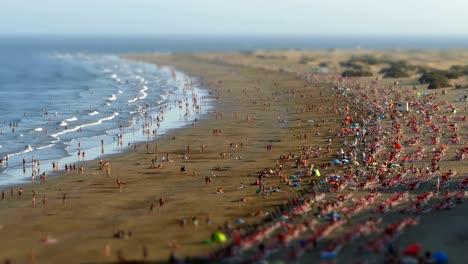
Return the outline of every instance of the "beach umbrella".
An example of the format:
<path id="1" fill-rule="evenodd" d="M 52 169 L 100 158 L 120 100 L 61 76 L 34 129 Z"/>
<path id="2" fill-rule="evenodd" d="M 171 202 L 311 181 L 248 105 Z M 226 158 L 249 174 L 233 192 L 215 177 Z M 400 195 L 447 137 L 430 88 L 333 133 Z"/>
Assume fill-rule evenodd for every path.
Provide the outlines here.
<path id="1" fill-rule="evenodd" d="M 289 219 L 290 218 L 286 215 L 281 215 L 279 218 L 279 219 L 284 221 Z"/>
<path id="2" fill-rule="evenodd" d="M 297 187 L 301 187 L 301 184 L 297 183 L 296 183 L 291 186 L 296 188 Z"/>
<path id="3" fill-rule="evenodd" d="M 297 179 L 297 176 L 295 175 L 289 175 L 289 178 L 292 179 Z"/>
<path id="4" fill-rule="evenodd" d="M 338 159 L 334 159 L 331 161 L 335 164 L 340 164 L 340 161 Z"/>
<path id="5" fill-rule="evenodd" d="M 314 123 L 316 121 L 312 120 L 307 120 L 307 123 Z"/>
<path id="6" fill-rule="evenodd" d="M 418 254 L 418 252 L 422 249 L 422 245 L 418 243 L 414 243 L 407 246 L 408 247 L 404 250 L 404 254 L 407 255 L 413 256 Z"/>
<path id="7" fill-rule="evenodd" d="M 342 159 L 342 162 L 345 163 L 349 163 L 349 160 L 347 159 Z"/>
<path id="8" fill-rule="evenodd" d="M 440 264 L 444 264 L 448 263 L 448 255 L 446 253 L 442 252 L 437 252 L 433 254 L 433 260 L 437 262 L 436 263 Z"/>
<path id="9" fill-rule="evenodd" d="M 338 175 L 333 175 L 331 178 L 331 179 L 336 181 L 337 180 L 341 177 Z"/>
<path id="10" fill-rule="evenodd" d="M 245 222 L 245 220 L 241 218 L 237 219 L 235 221 L 236 224 L 244 224 Z"/>
<path id="11" fill-rule="evenodd" d="M 219 243 L 225 243 L 227 240 L 227 238 L 225 234 L 221 232 L 214 232 L 212 235 L 212 239 L 210 239 L 214 242 Z"/>
<path id="12" fill-rule="evenodd" d="M 332 259 L 336 257 L 337 256 L 336 252 L 333 252 L 323 251 L 320 256 L 321 256 L 322 259 Z"/>

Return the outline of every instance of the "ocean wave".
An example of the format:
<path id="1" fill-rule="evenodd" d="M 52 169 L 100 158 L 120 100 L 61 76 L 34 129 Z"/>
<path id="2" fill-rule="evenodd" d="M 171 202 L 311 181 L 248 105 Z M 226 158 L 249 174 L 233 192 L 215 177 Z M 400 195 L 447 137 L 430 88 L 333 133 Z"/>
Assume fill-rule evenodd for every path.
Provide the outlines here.
<path id="1" fill-rule="evenodd" d="M 108 101 L 115 101 L 117 98 L 113 93 L 112 96 L 107 98 Z"/>
<path id="2" fill-rule="evenodd" d="M 122 90 L 118 90 L 118 94 L 119 92 L 120 94 L 124 92 Z"/>
<path id="3" fill-rule="evenodd" d="M 37 132 L 42 131 L 43 131 L 43 128 L 39 127 L 40 128 L 35 128 L 34 131 L 39 131 Z"/>
<path id="4" fill-rule="evenodd" d="M 65 119 L 65 121 L 71 122 L 79 120 L 75 117 L 71 117 L 73 118 Z"/>
<path id="5" fill-rule="evenodd" d="M 111 75 L 112 80 L 113 79 L 117 79 L 118 78 L 117 73 L 116 75 L 115 73 Z"/>
<path id="6" fill-rule="evenodd" d="M 132 103 L 138 100 L 138 98 L 136 97 L 128 101 L 128 103 Z"/>
<path id="7" fill-rule="evenodd" d="M 61 121 L 60 126 L 64 126 L 62 127 L 67 126 L 69 125 L 65 122 Z"/>
<path id="8" fill-rule="evenodd" d="M 144 99 L 149 95 L 145 92 L 149 89 L 148 88 L 147 86 L 143 86 L 143 88 L 144 89 L 140 90 L 140 92 L 142 95 L 142 96 L 138 98 L 140 99 Z"/>
<path id="9" fill-rule="evenodd" d="M 102 122 L 111 120 L 115 118 L 115 117 L 119 115 L 119 113 L 113 113 L 112 115 L 98 120 L 98 121 L 77 126 L 73 128 L 62 131 L 51 135 L 51 137 L 56 138 L 54 139 L 60 140 L 59 136 L 70 132 L 74 132 L 77 131 L 82 128 L 102 124 Z"/>
<path id="10" fill-rule="evenodd" d="M 52 147 L 56 145 L 53 143 L 48 145 L 35 148 L 37 150 L 39 150 Z"/>
<path id="11" fill-rule="evenodd" d="M 99 114 L 99 112 L 95 111 L 92 112 L 87 115 L 92 116 Z"/>
<path id="12" fill-rule="evenodd" d="M 31 147 L 33 146 L 27 145 L 26 145 L 24 150 L 18 153 L 19 154 L 24 154 L 30 152 L 34 150 L 35 149 Z"/>

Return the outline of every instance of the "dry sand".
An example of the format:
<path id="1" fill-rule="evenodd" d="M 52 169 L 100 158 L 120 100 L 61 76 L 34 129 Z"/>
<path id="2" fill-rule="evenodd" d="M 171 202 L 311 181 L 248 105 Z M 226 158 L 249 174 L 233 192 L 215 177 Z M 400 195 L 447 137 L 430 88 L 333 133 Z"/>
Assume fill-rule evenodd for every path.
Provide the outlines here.
<path id="1" fill-rule="evenodd" d="M 220 250 L 224 245 L 204 245 L 200 241 L 210 238 L 211 233 L 226 222 L 241 218 L 251 225 L 261 222 L 264 217 L 256 215 L 273 210 L 295 196 L 297 190 L 280 184 L 278 177 L 267 178 L 268 186 L 281 186 L 281 191 L 264 198 L 255 193 L 257 187 L 249 185 L 257 179 L 256 171 L 274 167 L 279 156 L 292 152 L 297 154 L 302 146 L 326 146 L 328 138 L 336 133 L 343 119 L 328 107 L 334 103 L 339 106 L 343 101 L 326 92 L 330 84 L 310 85 L 300 77 L 309 72 L 325 57 L 332 66 L 354 53 L 349 51 L 313 52 L 286 51 L 280 52 L 261 53 L 286 56 L 282 59 L 260 59 L 253 53 L 239 53 L 183 55 L 135 55 L 128 58 L 173 66 L 201 79 L 204 85 L 213 92 L 217 114 L 223 114 L 223 119 L 216 119 L 216 113 L 210 113 L 192 128 L 178 130 L 158 140 L 158 153 L 147 154 L 143 143 L 136 150 L 110 158 L 112 173 L 110 177 L 105 177 L 105 171 L 97 170 L 98 161 L 85 163 L 84 175 L 66 174 L 49 179 L 45 184 L 24 185 L 22 198 L 17 196 L 18 186 L 11 198 L 7 189 L 7 198 L 0 202 L 0 260 L 9 259 L 14 263 L 26 263 L 32 254 L 38 263 L 101 263 L 117 261 L 117 252 L 120 248 L 126 259 L 141 261 L 145 245 L 148 250 L 148 259 L 152 261 L 165 261 L 173 248 L 178 256 L 197 256 Z M 466 203 L 449 211 L 428 213 L 418 227 L 414 228 L 401 237 L 402 244 L 425 238 L 430 248 L 448 250 L 451 256 L 460 257 L 466 238 L 462 218 L 466 219 L 468 208 Z M 429 54 L 387 52 L 387 56 L 404 56 L 412 54 L 414 60 L 435 62 L 442 56 L 459 60 L 456 56 L 436 52 Z M 173 162 L 160 169 L 149 169 L 153 156 L 161 157 L 168 153 Z M 116 239 L 111 236 L 116 228 L 133 232 L 129 239 Z M 298 64 L 296 60 L 305 54 L 316 59 L 308 65 Z M 466 175 L 466 165 L 452 162 L 443 166 L 458 166 L 459 175 Z M 210 185 L 204 184 L 205 177 L 211 175 L 213 167 L 220 167 Z M 47 235 L 57 239 L 57 243 L 47 244 L 40 241 Z M 317 258 L 316 252 L 303 256 L 304 263 Z M 320 165 L 330 157 L 310 160 L 312 164 Z M 293 162 L 285 162 L 285 176 L 296 171 L 287 166 Z M 126 183 L 120 193 L 116 182 L 117 177 Z M 36 192 L 37 206 L 31 206 L 32 190 Z M 305 134 L 308 140 L 293 139 L 293 134 Z M 187 175 L 180 174 L 181 164 L 187 165 Z M 354 256 L 355 248 L 351 248 L 342 255 Z M 181 218 L 188 219 L 185 228 L 178 225 Z M 164 206 L 159 207 L 159 197 L 164 197 L 167 201 Z M 181 159 L 190 145 L 189 160 Z M 333 154 L 340 147 L 341 138 L 333 146 Z M 192 225 L 192 217 L 197 217 L 199 224 L 197 228 Z M 232 148 L 229 143 L 241 143 L 243 148 Z M 449 150 L 447 157 L 453 156 L 458 146 Z M 222 135 L 213 135 L 213 129 L 222 129 Z M 110 257 L 104 255 L 106 244 L 110 249 Z M 155 213 L 149 213 L 152 202 L 156 205 Z M 225 194 L 216 194 L 216 190 L 221 187 L 225 190 Z M 208 226 L 205 221 L 209 214 L 213 223 Z M 247 188 L 240 190 L 235 188 L 242 182 Z M 47 204 L 42 204 L 43 194 L 48 196 Z M 274 151 L 266 152 L 267 145 L 272 145 Z M 309 119 L 317 120 L 315 124 L 306 124 Z M 62 197 L 65 192 L 68 198 L 64 205 Z M 295 89 L 296 95 L 283 93 Z M 314 104 L 319 106 L 311 110 L 306 107 Z M 273 91 L 282 94 L 273 99 Z M 223 152 L 228 154 L 224 160 L 219 154 Z M 460 64 L 457 60 L 443 64 Z M 451 96 L 456 97 L 457 91 L 450 91 Z M 404 85 L 413 85 L 409 79 Z M 203 143 L 206 151 L 200 152 Z M 461 133 L 466 134 L 466 125 Z"/>

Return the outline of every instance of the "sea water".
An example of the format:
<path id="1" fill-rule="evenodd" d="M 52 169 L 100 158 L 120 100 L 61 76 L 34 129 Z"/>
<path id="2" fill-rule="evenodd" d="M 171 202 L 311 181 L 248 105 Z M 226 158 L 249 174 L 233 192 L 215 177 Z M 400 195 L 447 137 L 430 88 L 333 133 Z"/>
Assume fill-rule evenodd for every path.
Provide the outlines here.
<path id="1" fill-rule="evenodd" d="M 210 109 L 206 91 L 199 86 L 197 80 L 176 69 L 147 63 L 127 60 L 118 56 L 104 53 L 55 51 L 8 54 L 4 49 L 0 67 L 0 157 L 3 161 L 0 170 L 0 185 L 7 185 L 30 182 L 33 171 L 32 161 L 39 160 L 40 172 L 52 172 L 52 162 L 58 162 L 62 170 L 65 164 L 78 166 L 82 160 L 78 153 L 86 152 L 86 160 L 94 159 L 133 148 L 136 142 L 149 141 L 165 134 L 168 130 L 185 126 L 198 121 L 203 113 Z M 194 97 L 200 108 L 194 108 Z"/>

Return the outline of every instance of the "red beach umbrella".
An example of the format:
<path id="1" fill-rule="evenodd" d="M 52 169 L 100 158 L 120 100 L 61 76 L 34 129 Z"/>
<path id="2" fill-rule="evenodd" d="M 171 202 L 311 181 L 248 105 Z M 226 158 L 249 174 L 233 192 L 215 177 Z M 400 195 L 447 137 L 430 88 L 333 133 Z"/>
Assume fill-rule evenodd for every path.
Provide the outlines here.
<path id="1" fill-rule="evenodd" d="M 422 249 L 422 245 L 418 243 L 414 243 L 412 244 L 411 244 L 405 249 L 404 254 L 407 255 L 413 256 L 418 254 L 418 252 Z"/>

